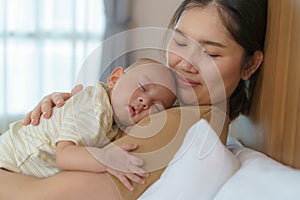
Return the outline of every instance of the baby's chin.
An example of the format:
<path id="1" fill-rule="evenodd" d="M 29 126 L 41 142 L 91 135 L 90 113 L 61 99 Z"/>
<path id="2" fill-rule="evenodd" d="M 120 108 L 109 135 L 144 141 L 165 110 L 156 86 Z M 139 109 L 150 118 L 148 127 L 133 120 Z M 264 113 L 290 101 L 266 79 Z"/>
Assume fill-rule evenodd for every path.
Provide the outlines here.
<path id="1" fill-rule="evenodd" d="M 129 117 L 130 118 L 120 120 L 122 119 L 119 118 L 115 116 L 114 119 L 115 117 L 115 121 L 119 127 L 125 127 L 132 126 L 136 124 L 133 120 L 133 119 Z"/>

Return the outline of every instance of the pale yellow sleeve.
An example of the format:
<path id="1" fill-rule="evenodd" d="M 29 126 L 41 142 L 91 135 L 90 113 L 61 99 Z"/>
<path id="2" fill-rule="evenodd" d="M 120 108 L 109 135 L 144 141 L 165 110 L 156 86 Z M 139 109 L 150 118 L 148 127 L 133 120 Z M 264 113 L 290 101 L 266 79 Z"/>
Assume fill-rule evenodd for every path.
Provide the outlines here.
<path id="1" fill-rule="evenodd" d="M 74 142 L 76 144 L 87 146 L 101 147 L 106 144 L 110 141 L 106 136 L 110 130 L 112 125 L 112 115 L 110 110 L 110 106 L 107 107 L 105 102 L 109 101 L 108 97 L 105 90 L 101 85 L 98 84 L 94 87 L 88 87 L 82 92 L 74 96 L 70 102 L 67 108 L 66 115 L 62 123 L 60 131 L 60 135 L 58 141 L 66 140 Z"/>

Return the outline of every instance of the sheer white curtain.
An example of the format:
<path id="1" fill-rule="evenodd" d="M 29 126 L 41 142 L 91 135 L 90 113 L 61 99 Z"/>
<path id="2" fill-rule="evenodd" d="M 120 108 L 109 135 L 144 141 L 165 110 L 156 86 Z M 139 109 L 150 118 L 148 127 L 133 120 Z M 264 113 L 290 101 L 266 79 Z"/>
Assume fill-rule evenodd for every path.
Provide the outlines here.
<path id="1" fill-rule="evenodd" d="M 69 91 L 74 85 L 74 81 L 81 65 L 87 56 L 102 40 L 104 33 L 105 23 L 104 5 L 103 0 L 0 0 L 0 97 L 0 133 L 8 128 L 8 123 L 22 118 L 43 96 L 54 91 Z"/>
<path id="2" fill-rule="evenodd" d="M 129 55 L 121 55 L 127 51 L 130 45 L 130 39 L 128 35 L 123 32 L 129 29 L 128 28 L 131 18 L 130 8 L 132 0 L 104 0 L 105 9 L 106 17 L 106 28 L 104 37 L 105 41 L 103 44 L 103 48 L 106 51 L 103 51 L 101 63 L 101 80 L 106 81 L 107 76 L 112 72 L 115 67 L 121 66 L 126 67 L 128 64 L 129 59 Z M 113 37 L 113 39 L 110 37 L 116 34 L 120 34 L 116 37 Z"/>

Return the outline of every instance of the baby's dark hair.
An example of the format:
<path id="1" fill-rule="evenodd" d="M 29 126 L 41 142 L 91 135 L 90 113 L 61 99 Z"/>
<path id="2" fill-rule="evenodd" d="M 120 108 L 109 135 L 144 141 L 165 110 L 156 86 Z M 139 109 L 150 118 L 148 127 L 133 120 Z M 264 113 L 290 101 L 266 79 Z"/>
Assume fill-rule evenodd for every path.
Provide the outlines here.
<path id="1" fill-rule="evenodd" d="M 153 59 L 144 57 L 142 58 L 140 58 L 135 61 L 131 66 L 134 66 L 142 64 L 147 64 L 152 63 L 159 64 L 163 65 L 163 64 Z"/>

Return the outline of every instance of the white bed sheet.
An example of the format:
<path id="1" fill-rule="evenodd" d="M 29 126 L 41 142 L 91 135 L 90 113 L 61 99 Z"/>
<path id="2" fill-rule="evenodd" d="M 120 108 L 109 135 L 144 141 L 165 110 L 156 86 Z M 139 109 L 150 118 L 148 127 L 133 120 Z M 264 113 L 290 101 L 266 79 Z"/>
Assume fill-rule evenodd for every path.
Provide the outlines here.
<path id="1" fill-rule="evenodd" d="M 245 147 L 237 146 L 230 146 L 231 150 L 241 163 L 241 166 L 231 178 L 224 184 L 215 197 L 214 200 L 255 200 L 293 200 L 300 199 L 300 171 L 284 165 L 257 151 Z"/>

